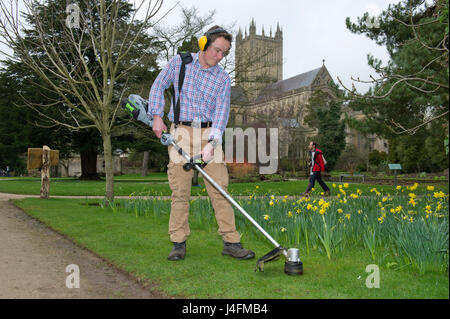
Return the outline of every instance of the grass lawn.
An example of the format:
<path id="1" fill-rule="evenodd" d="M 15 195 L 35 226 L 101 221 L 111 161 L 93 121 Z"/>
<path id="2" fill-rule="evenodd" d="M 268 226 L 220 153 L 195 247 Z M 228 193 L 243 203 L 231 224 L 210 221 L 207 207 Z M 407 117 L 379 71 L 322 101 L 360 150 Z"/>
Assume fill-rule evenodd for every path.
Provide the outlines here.
<path id="1" fill-rule="evenodd" d="M 282 259 L 267 264 L 263 273 L 254 271 L 256 260 L 243 261 L 221 256 L 222 242 L 215 229 L 207 230 L 194 223 L 191 226 L 191 235 L 188 241 L 186 259 L 179 262 L 171 262 L 166 259 L 172 245 L 167 236 L 168 212 L 161 212 L 137 217 L 133 214 L 86 204 L 97 203 L 93 200 L 77 199 L 55 199 L 43 200 L 30 198 L 14 202 L 32 216 L 33 216 L 57 231 L 66 235 L 74 241 L 108 260 L 113 264 L 137 277 L 157 283 L 161 291 L 169 296 L 192 298 L 264 298 L 272 299 L 335 298 L 449 298 L 449 273 L 430 272 L 420 275 L 408 268 L 398 269 L 390 269 L 380 266 L 380 288 L 367 288 L 365 282 L 369 274 L 365 272 L 366 266 L 373 263 L 368 252 L 356 247 L 328 260 L 326 255 L 313 251 L 302 256 L 304 271 L 303 276 L 289 276 L 283 273 L 284 263 Z M 242 243 L 256 252 L 257 259 L 273 248 L 267 240 L 262 236 L 244 236 Z"/>
<path id="2" fill-rule="evenodd" d="M 167 173 L 153 173 L 148 176 L 142 177 L 136 174 L 119 176 L 115 177 L 114 188 L 114 192 L 116 196 L 143 195 L 170 195 L 171 191 L 167 181 Z M 231 183 L 228 190 L 233 195 L 253 195 L 298 195 L 306 189 L 308 183 L 307 179 L 298 181 L 269 182 L 249 183 Z M 82 181 L 72 178 L 51 178 L 50 195 L 94 196 L 103 196 L 105 193 L 105 181 Z M 0 179 L 0 192 L 20 194 L 39 194 L 40 190 L 40 178 L 13 178 Z M 371 188 L 375 187 L 379 190 L 386 193 L 390 192 L 395 193 L 393 186 L 387 185 L 375 185 L 367 184 L 349 183 L 348 192 L 354 192 L 359 188 L 363 193 L 368 194 Z M 207 195 L 203 186 L 200 187 L 192 187 L 191 195 Z M 426 190 L 425 184 L 418 186 L 416 194 L 423 194 Z M 448 193 L 449 185 L 440 185 L 435 188 Z M 332 188 L 333 183 L 328 182 L 328 184 L 334 194 L 338 193 L 337 189 Z M 320 186 L 316 183 L 316 191 L 318 195 L 321 191 Z M 407 190 L 405 189 L 404 195 L 407 196 Z M 201 177 L 200 179 L 201 186 L 203 183 Z M 338 186 L 339 182 L 334 184 Z"/>

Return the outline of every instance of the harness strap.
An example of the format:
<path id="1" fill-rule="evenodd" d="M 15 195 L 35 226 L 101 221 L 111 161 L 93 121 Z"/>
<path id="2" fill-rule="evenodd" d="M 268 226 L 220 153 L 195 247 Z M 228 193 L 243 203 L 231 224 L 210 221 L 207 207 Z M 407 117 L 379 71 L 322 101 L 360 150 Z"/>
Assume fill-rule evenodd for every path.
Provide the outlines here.
<path id="1" fill-rule="evenodd" d="M 179 75 L 178 88 L 178 97 L 176 103 L 175 100 L 175 88 L 173 91 L 173 95 L 174 117 L 174 121 L 175 125 L 179 125 L 180 105 L 180 96 L 182 87 L 184 82 L 185 74 L 185 65 L 191 63 L 193 59 L 191 53 L 187 52 L 182 52 L 177 54 L 181 55 L 180 56 L 182 60 L 182 62 Z"/>

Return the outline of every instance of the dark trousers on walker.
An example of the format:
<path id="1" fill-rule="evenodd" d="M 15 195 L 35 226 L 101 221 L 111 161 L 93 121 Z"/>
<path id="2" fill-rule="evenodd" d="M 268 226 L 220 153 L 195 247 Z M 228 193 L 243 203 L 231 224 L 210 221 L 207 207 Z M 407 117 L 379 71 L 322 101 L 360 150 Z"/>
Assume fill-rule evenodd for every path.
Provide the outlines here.
<path id="1" fill-rule="evenodd" d="M 329 188 L 322 179 L 320 170 L 317 172 L 313 172 L 313 173 L 310 177 L 309 183 L 306 191 L 305 192 L 305 193 L 309 193 L 314 186 L 315 184 L 316 179 L 320 185 L 323 189 L 325 191 L 329 191 Z"/>

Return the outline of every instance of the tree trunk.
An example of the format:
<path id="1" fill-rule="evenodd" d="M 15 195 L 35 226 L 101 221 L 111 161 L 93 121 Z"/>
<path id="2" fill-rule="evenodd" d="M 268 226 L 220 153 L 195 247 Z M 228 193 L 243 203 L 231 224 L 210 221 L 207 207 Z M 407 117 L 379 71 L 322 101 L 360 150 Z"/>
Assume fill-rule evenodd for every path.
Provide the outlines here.
<path id="1" fill-rule="evenodd" d="M 145 151 L 143 155 L 142 169 L 141 176 L 147 176 L 148 172 L 149 155 L 149 151 Z"/>
<path id="2" fill-rule="evenodd" d="M 41 171 L 41 183 L 40 198 L 43 199 L 47 199 L 49 198 L 50 178 L 50 148 L 47 146 L 43 146 L 42 164 Z"/>
<path id="3" fill-rule="evenodd" d="M 114 176 L 113 161 L 112 154 L 111 135 L 110 131 L 102 134 L 105 166 L 106 182 L 106 187 L 105 198 L 109 201 L 114 201 Z"/>
<path id="4" fill-rule="evenodd" d="M 61 160 L 60 163 L 62 166 L 64 170 L 64 175 L 65 177 L 69 177 L 69 167 L 70 159 L 66 159 L 68 160 Z"/>
<path id="5" fill-rule="evenodd" d="M 81 174 L 80 179 L 83 180 L 98 180 L 101 178 L 98 176 L 97 169 L 97 151 L 95 150 L 82 150 L 84 151 L 80 151 L 81 167 Z"/>

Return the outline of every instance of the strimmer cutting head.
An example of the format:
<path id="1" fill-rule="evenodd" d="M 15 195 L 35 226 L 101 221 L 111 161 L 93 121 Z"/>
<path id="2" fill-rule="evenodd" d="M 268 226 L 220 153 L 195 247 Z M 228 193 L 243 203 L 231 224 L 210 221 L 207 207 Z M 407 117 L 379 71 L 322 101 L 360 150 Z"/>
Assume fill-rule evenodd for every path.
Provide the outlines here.
<path id="1" fill-rule="evenodd" d="M 260 272 L 264 272 L 264 264 L 271 261 L 278 260 L 283 254 L 286 258 L 285 267 L 285 273 L 289 275 L 303 275 L 303 265 L 299 257 L 299 249 L 295 248 L 286 249 L 280 246 L 276 248 L 260 258 L 257 262 L 255 271 L 259 270 Z"/>

